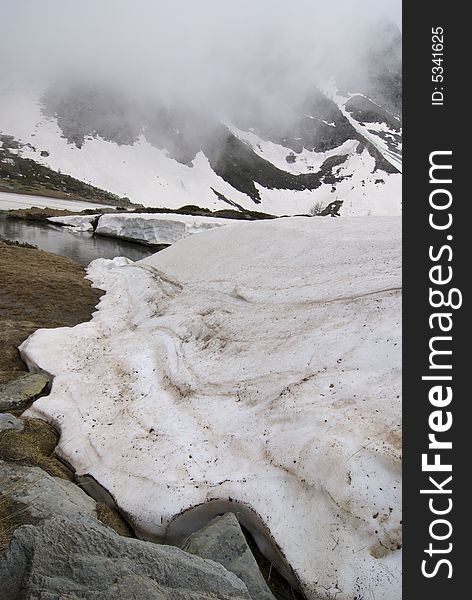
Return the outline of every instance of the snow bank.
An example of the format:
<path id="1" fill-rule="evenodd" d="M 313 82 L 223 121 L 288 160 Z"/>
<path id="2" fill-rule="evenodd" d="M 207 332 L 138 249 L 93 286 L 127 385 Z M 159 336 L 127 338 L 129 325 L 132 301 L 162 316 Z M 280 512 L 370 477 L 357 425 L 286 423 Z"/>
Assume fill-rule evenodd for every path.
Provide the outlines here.
<path id="1" fill-rule="evenodd" d="M 121 214 L 105 214 L 100 217 L 96 230 L 97 234 L 105 235 L 154 245 L 167 244 L 172 244 L 187 236 L 217 227 L 237 223 L 233 220 L 174 214 L 152 214 L 148 213 L 136 214 L 123 213 Z"/>
<path id="2" fill-rule="evenodd" d="M 181 512 L 212 500 L 237 502 L 257 514 L 288 561 L 308 598 L 399 600 L 401 592 L 401 503 L 400 381 L 401 359 L 401 273 L 400 218 L 320 219 L 296 218 L 238 224 L 184 239 L 170 248 L 136 264 L 124 259 L 93 261 L 88 276 L 106 292 L 92 321 L 73 328 L 36 331 L 19 349 L 30 366 L 55 375 L 51 395 L 37 400 L 27 414 L 48 420 L 62 431 L 57 452 L 82 475 L 88 473 L 109 490 L 142 534 L 165 539 Z"/>
<path id="3" fill-rule="evenodd" d="M 47 220 L 55 224 L 64 225 L 76 231 L 93 231 L 93 223 L 101 215 L 97 213 L 98 214 L 86 215 L 83 216 L 79 215 L 63 216 L 53 217 L 49 217 Z"/>

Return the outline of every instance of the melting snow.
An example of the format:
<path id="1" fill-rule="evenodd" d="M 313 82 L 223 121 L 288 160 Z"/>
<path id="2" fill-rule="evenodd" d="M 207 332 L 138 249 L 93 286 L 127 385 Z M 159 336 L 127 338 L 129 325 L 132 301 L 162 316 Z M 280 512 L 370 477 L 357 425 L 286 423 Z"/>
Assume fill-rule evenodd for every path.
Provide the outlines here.
<path id="1" fill-rule="evenodd" d="M 96 230 L 98 234 L 106 235 L 151 244 L 172 244 L 185 237 L 214 228 L 236 223 L 237 221 L 233 220 L 174 214 L 135 214 L 106 214 L 100 217 Z"/>
<path id="2" fill-rule="evenodd" d="M 96 286 L 106 290 L 92 321 L 73 328 L 37 331 L 21 347 L 21 354 L 31 367 L 55 375 L 51 395 L 37 400 L 27 414 L 48 420 L 62 431 L 58 451 L 81 475 L 89 473 L 109 491 L 142 534 L 165 538 L 180 512 L 214 499 L 235 500 L 257 513 L 293 569 L 309 599 L 352 600 L 356 597 L 397 600 L 401 590 L 401 491 L 400 395 L 401 355 L 401 252 L 400 217 L 365 219 L 291 218 L 231 225 L 185 239 L 166 250 L 136 264 L 124 259 L 94 261 L 87 272 Z"/>

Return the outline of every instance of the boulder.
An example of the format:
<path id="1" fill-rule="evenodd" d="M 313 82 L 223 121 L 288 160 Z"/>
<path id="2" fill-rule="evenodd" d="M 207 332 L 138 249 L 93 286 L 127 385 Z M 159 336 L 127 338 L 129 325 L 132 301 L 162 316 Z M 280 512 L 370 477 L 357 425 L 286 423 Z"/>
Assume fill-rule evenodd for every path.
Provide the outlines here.
<path id="1" fill-rule="evenodd" d="M 231 512 L 213 519 L 210 523 L 200 530 L 186 538 L 181 545 L 181 549 L 204 558 L 210 559 L 220 563 L 228 570 L 236 574 L 246 585 L 253 600 L 273 600 L 274 597 L 263 578 L 256 561 L 249 547 L 236 516 Z"/>
<path id="2" fill-rule="evenodd" d="M 36 519 L 47 519 L 58 515 L 71 516 L 79 513 L 96 517 L 96 502 L 76 485 L 69 481 L 53 477 L 38 467 L 32 467 L 0 461 L 0 487 L 2 494 L 15 502 L 23 504 L 30 515 Z"/>
<path id="3" fill-rule="evenodd" d="M 99 516 L 95 501 L 86 495 L 79 487 L 68 481 L 52 477 L 40 468 L 5 462 L 0 460 L 0 553 L 6 549 L 15 530 L 24 524 L 35 524 L 41 520 L 50 518 L 57 515 L 70 516 L 80 513 L 92 516 Z M 3 598 L 0 590 L 0 600 Z"/>
<path id="4" fill-rule="evenodd" d="M 0 385 L 0 412 L 16 410 L 20 411 L 26 409 L 45 389 L 49 382 L 48 378 L 41 374 L 35 373 L 25 375 L 5 384 Z"/>
<path id="5" fill-rule="evenodd" d="M 70 516 L 78 513 L 85 514 L 95 517 L 100 521 L 121 535 L 134 537 L 134 533 L 120 514 L 114 507 L 103 502 L 97 501 L 89 496 L 83 489 L 68 479 L 64 479 L 64 474 L 58 470 L 59 477 L 52 476 L 41 468 L 4 461 L 0 459 L 0 505 L 0 547 L 7 545 L 14 530 L 21 525 L 31 523 L 58 515 Z M 55 475 L 56 469 L 50 469 L 52 462 L 45 465 Z"/>
<path id="6" fill-rule="evenodd" d="M 239 578 L 219 564 L 194 556 L 174 547 L 162 546 L 139 540 L 121 537 L 89 516 L 77 515 L 71 518 L 60 516 L 42 522 L 38 525 L 25 525 L 17 530 L 5 556 L 0 562 L 1 598 L 12 600 L 21 600 L 29 598 L 66 598 L 70 600 L 161 600 L 167 599 L 178 600 L 251 600 L 246 587 Z"/>

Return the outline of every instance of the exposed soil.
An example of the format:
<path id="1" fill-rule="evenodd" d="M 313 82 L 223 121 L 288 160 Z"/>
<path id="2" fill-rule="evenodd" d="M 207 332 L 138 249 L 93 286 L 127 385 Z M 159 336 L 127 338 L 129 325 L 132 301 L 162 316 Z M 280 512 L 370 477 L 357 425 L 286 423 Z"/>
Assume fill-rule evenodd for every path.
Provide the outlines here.
<path id="1" fill-rule="evenodd" d="M 90 283 L 84 279 L 85 270 L 71 259 L 35 249 L 8 245 L 0 240 L 0 383 L 6 382 L 19 376 L 26 368 L 19 355 L 17 348 L 32 332 L 39 328 L 50 328 L 75 325 L 89 320 L 103 292 L 91 288 Z"/>

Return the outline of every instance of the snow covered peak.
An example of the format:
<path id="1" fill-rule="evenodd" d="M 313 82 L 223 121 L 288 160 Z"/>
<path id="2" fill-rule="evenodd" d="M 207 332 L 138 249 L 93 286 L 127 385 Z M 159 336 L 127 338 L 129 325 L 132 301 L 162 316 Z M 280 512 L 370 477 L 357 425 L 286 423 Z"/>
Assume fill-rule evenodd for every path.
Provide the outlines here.
<path id="1" fill-rule="evenodd" d="M 84 86 L 24 92 L 4 89 L 0 94 L 0 134 L 11 136 L 19 146 L 20 156 L 145 206 L 176 208 L 190 204 L 212 209 L 233 207 L 283 215 L 316 213 L 334 201 L 341 201 L 343 215 L 399 215 L 401 208 L 401 121 L 399 115 L 362 93 L 341 93 L 332 85 L 316 90 L 284 119 L 278 121 L 259 114 L 222 121 L 199 112 L 190 112 L 154 102 L 142 102 L 138 104 L 111 91 Z"/>

